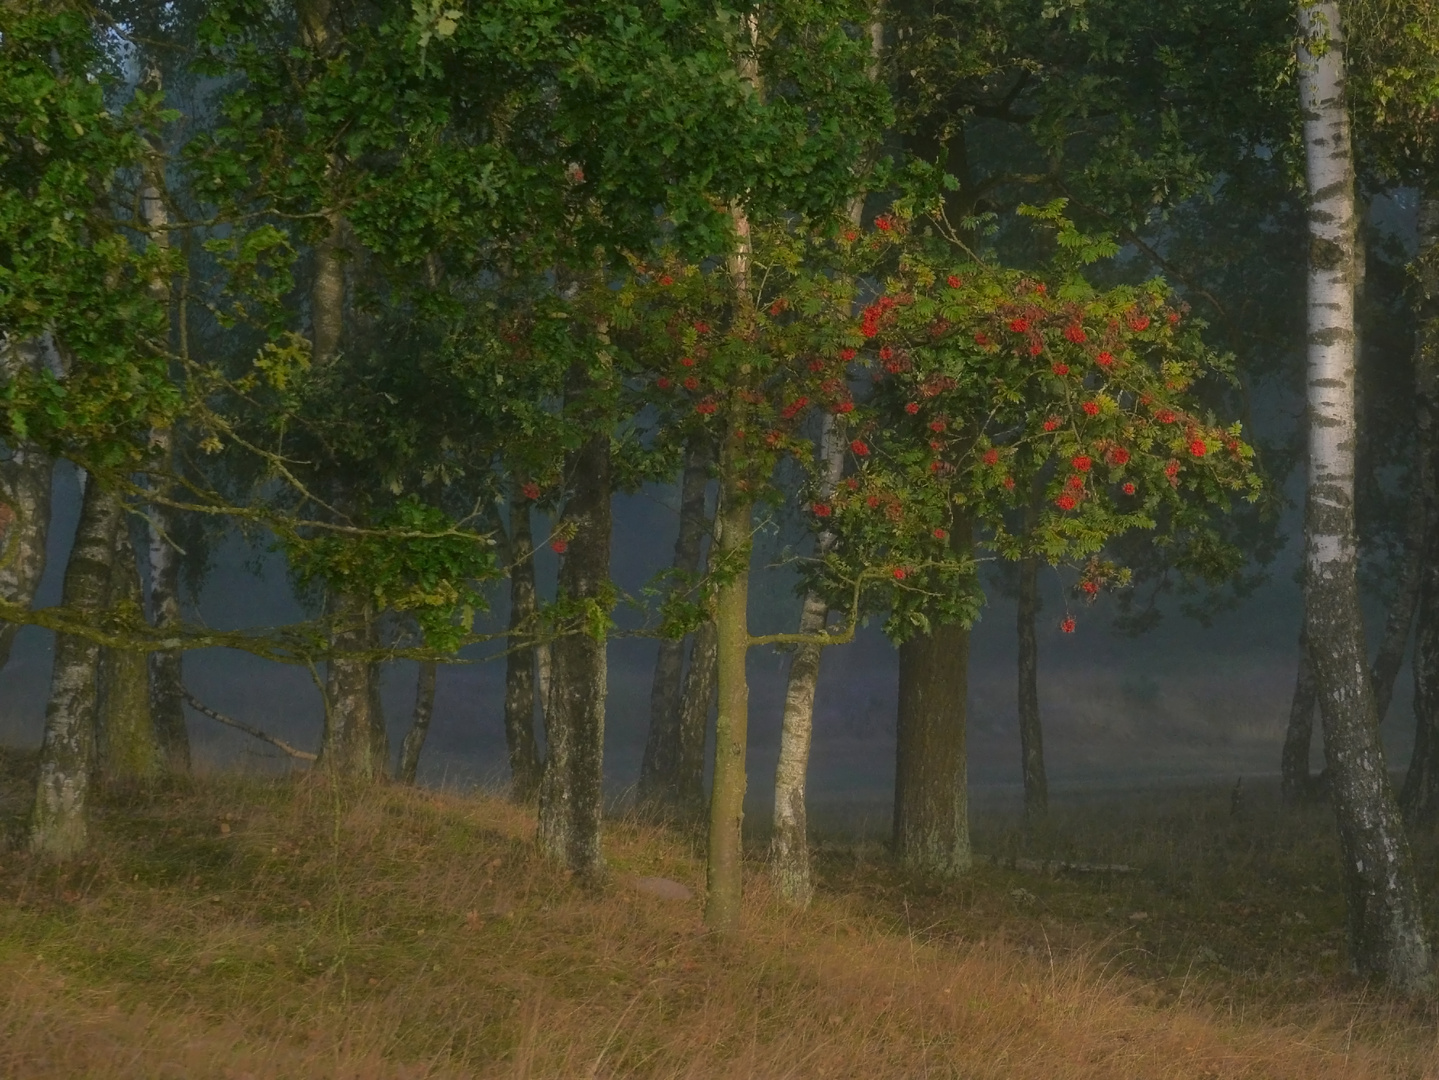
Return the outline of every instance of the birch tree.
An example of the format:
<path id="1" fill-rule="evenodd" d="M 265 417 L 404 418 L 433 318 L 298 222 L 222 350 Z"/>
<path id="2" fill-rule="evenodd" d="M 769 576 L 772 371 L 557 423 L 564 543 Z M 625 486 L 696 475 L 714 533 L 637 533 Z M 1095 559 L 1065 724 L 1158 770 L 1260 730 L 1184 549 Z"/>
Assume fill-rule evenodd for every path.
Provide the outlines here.
<path id="1" fill-rule="evenodd" d="M 1333 0 L 1304 0 L 1299 7 L 1299 83 L 1309 196 L 1308 324 L 1308 490 L 1305 520 L 1305 630 L 1323 724 L 1325 752 L 1343 857 L 1351 960 L 1359 972 L 1384 977 L 1402 990 L 1415 991 L 1428 983 L 1430 956 L 1409 849 L 1378 738 L 1377 717 L 1359 602 L 1354 528 L 1356 216 L 1350 122 L 1345 97 L 1344 41 L 1339 5 Z"/>

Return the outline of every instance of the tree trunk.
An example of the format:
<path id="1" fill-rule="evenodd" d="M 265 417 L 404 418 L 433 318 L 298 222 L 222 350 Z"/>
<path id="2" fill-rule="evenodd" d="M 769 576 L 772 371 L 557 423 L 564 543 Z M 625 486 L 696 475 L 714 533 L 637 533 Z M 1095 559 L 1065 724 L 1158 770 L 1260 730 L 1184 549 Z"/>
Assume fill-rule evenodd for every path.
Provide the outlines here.
<path id="1" fill-rule="evenodd" d="M 693 636 L 681 707 L 676 785 L 676 816 L 679 821 L 696 824 L 703 820 L 706 810 L 703 776 L 711 710 L 715 703 L 718 680 L 718 655 L 717 634 L 713 618 L 703 622 Z"/>
<path id="2" fill-rule="evenodd" d="M 512 779 L 511 795 L 518 802 L 529 802 L 534 799 L 539 786 L 542 768 L 535 736 L 536 685 L 535 680 L 536 650 L 525 642 L 531 639 L 537 628 L 538 609 L 534 566 L 530 500 L 517 488 L 511 500 L 509 555 L 511 595 L 504 714 L 505 734 Z"/>
<path id="3" fill-rule="evenodd" d="M 377 664 L 367 659 L 350 656 L 338 656 L 327 662 L 325 725 L 317 764 L 343 777 L 369 782 L 385 778 L 389 759 L 388 736 L 378 693 Z M 375 616 L 369 605 L 353 596 L 341 594 L 331 599 L 331 614 L 341 629 L 332 635 L 332 647 L 341 652 L 356 652 L 375 648 L 378 642 Z"/>
<path id="4" fill-rule="evenodd" d="M 715 590 L 714 621 L 717 661 L 717 711 L 714 770 L 710 804 L 705 921 L 709 928 L 726 932 L 738 927 L 742 889 L 742 825 L 745 788 L 748 705 L 746 662 L 749 643 L 747 615 L 752 503 L 748 494 L 731 483 L 722 491 L 717 512 L 718 529 L 711 566 L 720 572 L 720 583 Z M 739 470 L 733 439 L 727 439 L 721 454 L 721 477 L 734 478 Z"/>
<path id="5" fill-rule="evenodd" d="M 437 670 L 437 664 L 431 660 L 418 664 L 417 686 L 411 726 L 402 743 L 398 774 L 400 781 L 407 785 L 415 785 L 418 764 L 428 732 L 433 713 Z"/>
<path id="6" fill-rule="evenodd" d="M 1439 198 L 1426 195 L 1421 200 L 1419 214 L 1420 251 L 1416 260 L 1422 292 L 1419 302 L 1415 362 L 1416 460 L 1418 515 L 1424 522 L 1424 537 L 1417 550 L 1419 595 L 1414 657 L 1414 748 L 1399 801 L 1407 820 L 1414 824 L 1430 824 L 1439 818 L 1439 663 L 1439 567 L 1434 563 L 1439 554 L 1439 441 L 1435 433 L 1436 405 L 1439 401 L 1439 267 L 1434 264 L 1439 251 Z"/>
<path id="7" fill-rule="evenodd" d="M 813 897 L 807 831 L 806 783 L 812 736 L 814 707 L 824 646 L 816 644 L 797 645 L 791 659 L 782 723 L 779 758 L 776 766 L 773 835 L 770 856 L 771 875 L 780 899 L 794 907 L 805 908 Z M 843 422 L 836 414 L 825 413 L 819 440 L 824 473 L 817 495 L 827 503 L 843 475 L 846 445 Z M 808 593 L 801 609 L 800 634 L 817 634 L 828 625 L 829 608 L 824 598 L 816 593 Z M 876 17 L 869 25 L 871 51 L 870 80 L 877 81 L 883 44 L 883 24 Z M 851 224 L 857 228 L 862 224 L 865 198 L 862 193 L 851 200 L 847 211 Z M 821 558 L 832 549 L 837 539 L 831 530 L 823 530 L 818 538 L 816 555 Z"/>
<path id="8" fill-rule="evenodd" d="M 10 449 L 8 460 L 0 461 L 0 598 L 18 606 L 30 606 L 44 572 L 51 508 L 52 461 L 32 444 L 25 443 Z M 37 369 L 44 367 L 47 341 L 12 343 L 0 336 L 0 372 L 12 379 L 22 367 Z M 21 625 L 0 621 L 0 669 L 7 663 Z"/>
<path id="9" fill-rule="evenodd" d="M 378 691 L 379 664 L 371 660 L 339 655 L 327 662 L 325 727 L 318 763 L 343 777 L 377 781 L 385 776 L 388 764 L 388 739 Z M 310 290 L 312 351 L 316 367 L 333 363 L 339 355 L 344 327 L 346 220 L 338 213 L 328 212 L 329 232 L 313 247 L 314 275 Z M 366 597 L 336 593 L 329 601 L 330 612 L 340 627 L 331 637 L 331 647 L 339 654 L 373 648 L 378 643 L 376 615 Z M 301 5 L 314 48 L 323 48 L 328 40 L 324 20 L 328 7 L 320 2 Z M 333 500 L 341 508 L 354 504 L 352 493 L 342 488 Z"/>
<path id="10" fill-rule="evenodd" d="M 684 639 L 664 639 L 660 644 L 654 672 L 650 705 L 650 723 L 637 792 L 639 802 L 663 813 L 674 814 L 680 804 L 681 730 L 682 724 Z M 711 452 L 707 438 L 697 437 L 687 446 L 681 486 L 679 533 L 674 552 L 673 568 L 682 575 L 692 575 L 698 570 L 706 524 L 706 500 Z"/>
<path id="11" fill-rule="evenodd" d="M 1310 772 L 1310 757 L 1314 714 L 1317 702 L 1317 689 L 1309 653 L 1306 633 L 1301 629 L 1299 640 L 1299 653 L 1295 687 L 1291 702 L 1291 711 L 1281 758 L 1281 790 L 1285 805 L 1292 807 L 1310 799 L 1314 793 L 1315 784 Z"/>
<path id="12" fill-rule="evenodd" d="M 916 635 L 900 645 L 900 688 L 893 838 L 895 854 L 908 869 L 951 878 L 967 871 L 972 861 L 968 823 L 966 745 L 967 680 L 970 637 L 968 628 L 958 623 L 934 625 L 929 633 Z M 956 514 L 951 530 L 951 549 L 957 554 L 968 554 L 971 525 Z"/>
<path id="13" fill-rule="evenodd" d="M 814 644 L 796 645 L 791 662 L 783 713 L 779 755 L 775 776 L 774 828 L 770 856 L 771 873 L 779 898 L 792 906 L 806 908 L 813 894 L 807 836 L 806 782 L 812 735 L 814 707 L 824 645 Z M 824 472 L 818 492 L 819 500 L 828 502 L 842 477 L 847 443 L 844 425 L 834 414 L 825 413 L 820 438 Z M 798 631 L 802 634 L 818 634 L 826 628 L 830 608 L 824 597 L 814 592 L 805 595 Z M 823 530 L 816 541 L 816 557 L 822 558 L 832 550 L 837 539 L 832 530 Z"/>
<path id="14" fill-rule="evenodd" d="M 177 774 L 188 774 L 191 766 L 190 748 L 184 708 L 183 650 L 154 651 L 148 658 L 152 715 L 155 731 L 166 767 Z M 162 631 L 178 626 L 181 620 L 179 600 L 179 555 L 168 535 L 173 525 L 174 515 L 169 509 L 152 503 L 150 507 L 151 520 L 148 524 L 148 553 L 150 569 L 150 613 L 153 625 Z M 155 434 L 163 438 L 161 452 L 170 459 L 170 431 Z"/>
<path id="15" fill-rule="evenodd" d="M 148 656 L 150 707 L 154 730 L 167 768 L 182 775 L 190 771 L 190 749 L 184 707 L 183 650 L 156 651 Z M 178 626 L 181 620 L 179 601 L 179 554 L 171 537 L 177 520 L 174 510 L 158 501 L 150 503 L 147 542 L 150 573 L 150 618 L 156 629 L 167 630 Z M 168 208 L 164 193 L 164 165 L 162 156 L 153 150 L 147 155 L 140 207 L 151 245 L 164 249 L 170 245 Z M 171 484 L 167 474 L 174 470 L 173 435 L 169 427 L 151 430 L 150 440 L 161 474 L 152 480 L 158 494 L 168 494 Z M 150 295 L 168 307 L 171 290 L 169 281 L 161 276 L 151 282 Z"/>
<path id="16" fill-rule="evenodd" d="M 1353 964 L 1362 974 L 1382 976 L 1402 991 L 1414 992 L 1429 982 L 1429 951 L 1407 839 L 1392 792 L 1379 738 L 1359 601 L 1354 523 L 1355 381 L 1354 323 L 1355 247 L 1354 177 L 1348 115 L 1344 97 L 1344 47 L 1338 3 L 1333 0 L 1300 3 L 1299 65 L 1309 194 L 1308 352 L 1309 484 L 1306 511 L 1305 625 L 1323 722 L 1326 760 L 1344 860 L 1349 937 Z"/>
<path id="17" fill-rule="evenodd" d="M 602 771 L 607 677 L 605 632 L 571 627 L 551 644 L 551 682 L 546 720 L 547 754 L 539 791 L 538 841 L 543 852 L 584 876 L 602 875 L 601 828 L 603 802 Z M 557 580 L 560 600 L 595 608 L 607 603 L 611 544 L 611 469 L 609 432 L 603 431 L 590 437 L 578 453 L 572 470 L 575 493 L 564 509 L 564 523 L 574 531 Z"/>
<path id="18" fill-rule="evenodd" d="M 102 649 L 100 685 L 99 734 L 101 776 L 107 783 L 120 784 L 152 781 L 161 773 L 164 761 L 152 716 L 147 654 L 142 650 L 109 647 Z M 135 550 L 123 521 L 118 529 L 108 597 L 109 608 L 130 607 L 137 612 L 142 610 L 143 597 Z"/>
<path id="19" fill-rule="evenodd" d="M 55 636 L 51 689 L 46 714 L 35 801 L 29 835 L 30 849 L 45 858 L 66 859 L 81 853 L 86 843 L 86 806 L 95 754 L 97 690 L 97 668 L 100 646 L 83 637 L 62 633 Z M 97 619 L 105 606 L 114 561 L 116 534 L 123 524 L 123 507 L 117 496 L 90 477 L 85 488 L 75 542 L 67 565 L 63 589 L 63 604 L 78 611 L 95 611 Z"/>
<path id="20" fill-rule="evenodd" d="M 1036 619 L 1040 607 L 1038 585 L 1039 559 L 1031 555 L 1019 563 L 1019 593 L 1017 611 L 1018 660 L 1018 703 L 1025 818 L 1028 823 L 1036 823 L 1047 817 L 1048 793 L 1042 738 L 1042 728 L 1038 689 L 1038 654 Z"/>

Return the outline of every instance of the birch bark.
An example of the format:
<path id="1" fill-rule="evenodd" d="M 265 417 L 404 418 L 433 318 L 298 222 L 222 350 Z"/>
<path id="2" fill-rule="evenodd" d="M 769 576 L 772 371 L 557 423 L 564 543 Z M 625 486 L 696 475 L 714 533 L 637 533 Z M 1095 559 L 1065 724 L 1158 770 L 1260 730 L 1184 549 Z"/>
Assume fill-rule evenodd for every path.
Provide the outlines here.
<path id="1" fill-rule="evenodd" d="M 147 655 L 144 651 L 109 646 L 101 650 L 99 732 L 101 776 L 106 783 L 119 785 L 149 782 L 158 776 L 164 763 L 153 720 Z M 126 525 L 122 522 L 116 530 L 116 542 L 107 603 L 111 609 L 124 605 L 141 610 L 143 598 L 136 553 Z"/>
<path id="2" fill-rule="evenodd" d="M 770 854 L 771 875 L 780 898 L 792 906 L 805 908 L 813 897 L 807 833 L 806 781 L 812 734 L 814 707 L 824 645 L 815 644 L 796 645 L 791 661 L 783 714 L 779 754 L 775 776 L 774 830 Z M 820 501 L 829 501 L 843 476 L 846 442 L 844 424 L 833 414 L 825 413 L 821 435 L 821 458 L 824 471 L 818 494 Z M 829 607 L 824 597 L 814 592 L 805 596 L 799 624 L 800 634 L 819 634 L 828 623 Z M 837 539 L 832 531 L 824 530 L 817 539 L 816 555 L 821 558 L 832 549 Z"/>
<path id="3" fill-rule="evenodd" d="M 50 696 L 47 705 L 35 800 L 29 831 L 29 848 L 42 857 L 60 860 L 71 858 L 83 851 L 87 836 L 86 809 L 96 748 L 97 669 L 100 647 L 86 638 L 67 634 L 56 634 Z M 77 610 L 94 612 L 97 618 L 106 604 L 115 553 L 117 532 L 122 526 L 122 504 L 116 495 L 91 478 L 86 483 L 75 541 L 67 565 L 62 594 L 63 604 Z"/>
<path id="4" fill-rule="evenodd" d="M 1428 984 L 1430 956 L 1408 844 L 1389 781 L 1378 733 L 1359 602 L 1354 524 L 1356 219 L 1355 185 L 1348 111 L 1344 99 L 1344 42 L 1337 0 L 1304 0 L 1299 6 L 1298 64 L 1310 207 L 1307 297 L 1309 433 L 1305 587 L 1306 629 L 1323 724 L 1326 759 L 1344 862 L 1351 960 L 1360 973 L 1384 977 L 1402 991 L 1416 991 Z"/>
<path id="5" fill-rule="evenodd" d="M 401 782 L 407 785 L 415 785 L 418 764 L 428 732 L 433 714 L 437 671 L 437 664 L 431 660 L 418 664 L 416 695 L 410 729 L 403 740 L 397 773 Z"/>
<path id="6" fill-rule="evenodd" d="M 182 774 L 190 772 L 190 750 L 184 709 L 183 650 L 154 651 L 148 658 L 152 719 L 164 761 L 170 770 Z M 179 554 L 172 539 L 176 513 L 160 501 L 150 503 L 147 524 L 147 551 L 150 573 L 150 618 L 155 627 L 163 630 L 178 626 L 181 619 L 179 599 Z M 163 248 L 170 247 L 168 208 L 164 197 L 163 160 L 153 151 L 146 162 L 144 186 L 141 193 L 141 214 L 151 244 Z M 155 428 L 149 439 L 161 474 L 154 482 L 157 493 L 166 494 L 171 485 L 164 477 L 175 468 L 170 428 Z M 151 292 L 158 300 L 169 301 L 170 282 L 160 279 L 151 283 Z"/>
<path id="7" fill-rule="evenodd" d="M 793 907 L 806 908 L 812 897 L 811 867 L 807 839 L 806 781 L 812 737 L 814 708 L 824 646 L 816 644 L 796 645 L 791 659 L 782 722 L 779 757 L 776 765 L 773 834 L 770 855 L 771 875 L 779 897 Z M 818 493 L 821 501 L 829 501 L 843 474 L 846 444 L 843 421 L 833 413 L 825 413 L 820 435 L 822 478 Z M 829 606 L 821 595 L 811 592 L 804 597 L 799 626 L 800 634 L 817 634 L 828 624 Z M 871 60 L 869 79 L 878 81 L 883 39 L 883 24 L 876 18 L 869 25 Z M 864 196 L 853 198 L 847 210 L 851 222 L 857 229 L 863 221 Z M 821 558 L 834 547 L 835 535 L 827 529 L 817 538 L 816 555 Z"/>

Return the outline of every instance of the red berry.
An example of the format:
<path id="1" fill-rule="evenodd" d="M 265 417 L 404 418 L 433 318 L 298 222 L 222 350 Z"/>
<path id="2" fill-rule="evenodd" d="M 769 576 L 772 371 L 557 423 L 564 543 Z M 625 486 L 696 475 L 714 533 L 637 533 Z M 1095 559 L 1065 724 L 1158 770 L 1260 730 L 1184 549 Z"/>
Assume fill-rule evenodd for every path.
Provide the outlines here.
<path id="1" fill-rule="evenodd" d="M 863 440 L 856 439 L 851 442 L 850 447 L 853 453 L 861 457 L 866 456 L 870 453 L 870 449 Z"/>
<path id="2" fill-rule="evenodd" d="M 1061 631 L 1067 634 L 1073 633 L 1076 625 L 1075 620 L 1072 616 L 1066 616 L 1059 624 Z"/>
<path id="3" fill-rule="evenodd" d="M 818 517 L 825 518 L 831 516 L 831 508 L 828 504 L 822 503 L 815 503 L 812 508 L 814 514 Z"/>
<path id="4" fill-rule="evenodd" d="M 568 545 L 566 540 L 560 538 L 555 538 L 550 544 L 551 549 L 558 554 L 564 554 L 567 550 Z"/>
<path id="5" fill-rule="evenodd" d="M 905 412 L 911 415 L 918 414 L 920 407 L 917 402 L 910 402 L 905 405 Z"/>

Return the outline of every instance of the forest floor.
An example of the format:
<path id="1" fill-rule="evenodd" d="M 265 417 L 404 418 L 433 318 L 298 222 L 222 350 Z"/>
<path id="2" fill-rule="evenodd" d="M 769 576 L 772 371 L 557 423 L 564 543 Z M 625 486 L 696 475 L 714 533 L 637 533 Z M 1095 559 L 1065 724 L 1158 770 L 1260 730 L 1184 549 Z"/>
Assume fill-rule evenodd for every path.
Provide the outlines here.
<path id="1" fill-rule="evenodd" d="M 623 817 L 607 824 L 608 881 L 585 886 L 534 855 L 532 814 L 496 798 L 384 786 L 362 795 L 310 777 L 282 780 L 215 776 L 151 790 L 107 793 L 93 809 L 93 855 L 64 869 L 36 864 L 15 845 L 0 849 L 0 1076 L 20 1078 L 523 1077 L 990 1078 L 1302 1078 L 1439 1077 L 1435 1005 L 1397 1002 L 1346 974 L 1333 825 L 1325 809 L 1286 815 L 1266 793 L 1193 790 L 1057 800 L 1049 830 L 1028 836 L 1000 817 L 975 821 L 980 864 L 962 883 L 934 884 L 899 873 L 878 845 L 825 841 L 817 856 L 818 897 L 806 913 L 784 910 L 768 891 L 756 836 L 742 932 L 728 939 L 705 934 L 699 915 L 703 868 L 692 839 Z M 15 840 L 31 793 L 33 757 L 0 753 L 0 822 Z M 697 896 L 669 900 L 634 887 L 644 877 L 674 878 Z M 1426 837 L 1420 853 L 1427 897 L 1436 898 L 1436 846 Z"/>

